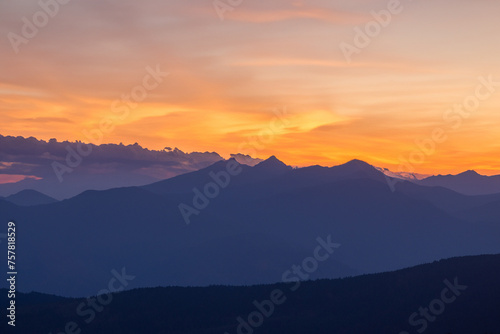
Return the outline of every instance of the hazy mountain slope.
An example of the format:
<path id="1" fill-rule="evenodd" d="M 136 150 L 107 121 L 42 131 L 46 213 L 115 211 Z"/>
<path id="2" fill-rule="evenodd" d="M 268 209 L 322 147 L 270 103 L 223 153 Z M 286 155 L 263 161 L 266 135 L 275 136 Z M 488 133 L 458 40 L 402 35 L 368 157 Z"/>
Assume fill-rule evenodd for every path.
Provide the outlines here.
<path id="1" fill-rule="evenodd" d="M 9 196 L 4 199 L 19 206 L 28 206 L 39 205 L 50 204 L 58 201 L 51 197 L 37 191 L 29 189 L 30 190 L 23 190 L 15 194 Z"/>
<path id="2" fill-rule="evenodd" d="M 489 222 L 495 225 L 499 224 L 500 220 L 500 201 L 495 201 L 497 202 L 492 202 L 479 206 L 472 208 L 467 208 L 458 213 L 465 218 L 472 220 L 485 222 Z"/>
<path id="3" fill-rule="evenodd" d="M 418 184 L 428 186 L 438 186 L 445 187 L 466 195 L 480 195 L 500 193 L 500 175 L 488 176 L 481 175 L 474 171 L 470 170 L 456 175 L 443 175 L 431 176 L 418 181 L 411 181 Z"/>
<path id="4" fill-rule="evenodd" d="M 320 268 L 313 277 L 338 277 L 360 273 L 386 271 L 452 256 L 500 252 L 500 225 L 484 222 L 470 223 L 452 216 L 425 199 L 414 198 L 402 192 L 392 193 L 382 174 L 367 164 L 357 161 L 333 168 L 312 167 L 301 169 L 291 169 L 272 158 L 254 167 L 241 166 L 241 173 L 231 178 L 229 185 L 220 189 L 217 196 L 209 199 L 190 216 L 188 226 L 179 209 L 180 204 L 193 206 L 193 186 L 202 190 L 206 184 L 213 181 L 209 174 L 225 170 L 228 162 L 219 162 L 210 168 L 154 184 L 154 188 L 119 188 L 106 191 L 87 191 L 76 197 L 53 204 L 22 208 L 5 202 L 0 213 L 0 220 L 16 219 L 20 237 L 18 242 L 19 270 L 31 273 L 19 277 L 20 289 L 69 295 L 94 294 L 109 277 L 111 270 L 125 268 L 137 276 L 131 287 L 167 285 L 246 284 L 276 282 L 286 268 L 311 255 L 316 246 L 318 237 L 331 239 L 341 245 L 332 258 L 338 265 Z"/>
<path id="5" fill-rule="evenodd" d="M 148 191 L 158 194 L 179 194 L 192 192 L 192 188 L 199 187 L 203 192 L 203 186 L 208 183 L 214 181 L 210 176 L 210 172 L 218 173 L 218 172 L 223 171 L 227 172 L 227 168 L 228 164 L 235 164 L 241 169 L 243 174 L 252 168 L 246 165 L 238 164 L 235 159 L 230 159 L 217 162 L 205 168 L 199 170 L 174 177 L 143 186 L 142 188 Z M 239 177 L 235 175 L 232 179 L 232 183 L 234 183 L 234 179 Z"/>
<path id="6" fill-rule="evenodd" d="M 460 213 L 465 210 L 471 209 L 495 202 L 500 201 L 500 193 L 496 194 L 482 195 L 465 195 L 444 187 L 436 186 L 431 187 L 427 186 L 420 186 L 408 181 L 403 181 L 395 185 L 397 191 L 415 199 L 424 200 L 449 213 L 454 214 L 459 217 L 464 218 Z"/>

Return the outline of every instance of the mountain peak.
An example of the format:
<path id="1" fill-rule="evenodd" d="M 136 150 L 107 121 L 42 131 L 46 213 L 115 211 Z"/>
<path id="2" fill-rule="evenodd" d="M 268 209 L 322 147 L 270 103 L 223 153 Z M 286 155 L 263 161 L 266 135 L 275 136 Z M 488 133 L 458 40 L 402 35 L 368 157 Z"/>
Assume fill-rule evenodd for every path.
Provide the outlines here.
<path id="1" fill-rule="evenodd" d="M 274 155 L 272 155 L 272 156 L 265 160 L 263 161 L 270 161 L 283 163 Z"/>
<path id="2" fill-rule="evenodd" d="M 286 165 L 281 161 L 274 155 L 272 155 L 272 156 L 267 159 L 258 164 L 277 164 Z"/>
<path id="3" fill-rule="evenodd" d="M 16 205 L 23 206 L 30 206 L 35 205 L 50 204 L 58 201 L 53 198 L 48 196 L 38 191 L 31 189 L 26 189 L 14 194 L 9 196 L 4 199 Z"/>
<path id="4" fill-rule="evenodd" d="M 369 163 L 365 162 L 362 160 L 356 159 L 352 159 L 352 160 L 346 163 L 346 165 L 361 166 L 365 167 L 367 166 L 372 167 Z"/>
<path id="5" fill-rule="evenodd" d="M 473 177 L 477 176 L 481 176 L 480 174 L 473 170 L 468 170 L 459 174 L 458 175 L 462 176 Z"/>
<path id="6" fill-rule="evenodd" d="M 292 168 L 281 161 L 275 156 L 274 155 L 261 162 L 254 167 L 261 168 L 276 170 L 288 170 Z"/>
<path id="7" fill-rule="evenodd" d="M 345 177 L 365 177 L 377 180 L 383 180 L 384 176 L 384 173 L 378 170 L 371 165 L 363 161 L 355 159 L 340 165 L 331 167 L 331 169 L 337 171 L 338 175 L 342 175 Z"/>
<path id="8" fill-rule="evenodd" d="M 361 168 L 365 169 L 366 168 L 373 169 L 374 167 L 367 163 L 361 160 L 355 159 L 352 160 L 344 164 L 344 166 L 355 168 Z"/>

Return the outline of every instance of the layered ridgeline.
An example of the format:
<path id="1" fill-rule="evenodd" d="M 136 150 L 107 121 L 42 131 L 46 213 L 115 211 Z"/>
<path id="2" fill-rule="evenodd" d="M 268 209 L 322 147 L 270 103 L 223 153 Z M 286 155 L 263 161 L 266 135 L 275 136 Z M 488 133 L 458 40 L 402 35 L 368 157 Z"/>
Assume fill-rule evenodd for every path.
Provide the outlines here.
<path id="1" fill-rule="evenodd" d="M 385 168 L 376 168 L 392 178 L 407 180 L 420 185 L 435 187 L 444 187 L 466 195 L 483 195 L 500 193 L 500 175 L 494 175 L 490 176 L 482 175 L 473 170 L 469 170 L 455 175 L 436 175 L 428 176 L 419 174 L 400 172 L 393 172 Z"/>
<path id="2" fill-rule="evenodd" d="M 423 186 L 407 182 L 397 182 L 394 190 L 388 185 L 386 176 L 368 164 L 357 160 L 331 168 L 316 166 L 293 169 L 273 157 L 253 167 L 238 164 L 235 160 L 220 161 L 206 168 L 141 187 L 118 188 L 104 191 L 87 191 L 70 199 L 44 205 L 20 206 L 0 199 L 0 221 L 15 219 L 17 223 L 18 290 L 26 292 L 33 291 L 69 296 L 93 295 L 105 287 L 113 272 L 124 270 L 135 278 L 127 288 L 162 286 L 204 286 L 212 284 L 244 285 L 279 282 L 283 280 L 331 278 L 393 270 L 455 256 L 500 253 L 500 195 L 466 196 L 444 188 Z M 320 241 L 338 245 L 326 261 L 313 261 L 322 255 L 316 252 Z M 309 272 L 283 275 L 292 265 L 307 266 Z"/>
<path id="3" fill-rule="evenodd" d="M 198 152 L 186 153 L 176 148 L 166 147 L 162 150 L 150 150 L 142 147 L 136 143 L 132 145 L 114 144 L 106 144 L 98 145 L 67 141 L 59 142 L 54 138 L 47 141 L 21 137 L 5 136 L 0 135 L 0 173 L 11 178 L 4 178 L 12 182 L 0 183 L 0 195 L 5 197 L 27 189 L 32 189 L 57 199 L 65 199 L 76 195 L 86 190 L 92 189 L 101 190 L 124 186 L 135 186 L 148 184 L 169 177 L 204 168 L 224 158 L 214 152 Z M 235 156 L 241 159 L 241 154 Z"/>
<path id="4" fill-rule="evenodd" d="M 296 334 L 364 333 L 379 334 L 396 333 L 407 334 L 411 333 L 500 334 L 500 255 L 490 255 L 449 259 L 394 272 L 333 280 L 323 280 L 295 283 L 240 287 L 215 286 L 202 288 L 181 287 L 138 289 L 117 294 L 78 299 L 69 299 L 35 293 L 18 295 L 18 319 L 15 332 L 21 334 L 44 333 L 120 333 L 125 334 L 148 333 L 203 334 L 249 334 L 253 333 Z M 7 325 L 4 320 L 0 325 L 0 331 L 5 332 Z"/>
<path id="5" fill-rule="evenodd" d="M 472 170 L 471 170 L 455 175 L 443 175 L 431 176 L 420 180 L 414 181 L 418 184 L 430 186 L 438 186 L 445 187 L 464 194 L 471 195 L 479 195 L 496 193 L 500 193 L 500 175 L 487 176 L 479 174 Z"/>
<path id="6" fill-rule="evenodd" d="M 4 198 L 0 198 L 19 206 L 31 206 L 38 205 L 49 204 L 57 202 L 57 200 L 53 198 L 35 190 L 27 189 L 11 195 Z"/>

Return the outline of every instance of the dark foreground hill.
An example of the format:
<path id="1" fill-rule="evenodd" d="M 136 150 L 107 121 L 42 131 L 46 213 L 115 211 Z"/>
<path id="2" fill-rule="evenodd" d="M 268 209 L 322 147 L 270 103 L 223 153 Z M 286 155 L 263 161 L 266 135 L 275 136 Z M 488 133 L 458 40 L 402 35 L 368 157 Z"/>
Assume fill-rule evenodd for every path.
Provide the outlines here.
<path id="1" fill-rule="evenodd" d="M 367 275 L 350 278 L 302 282 L 298 286 L 293 283 L 242 287 L 215 286 L 202 288 L 180 287 L 138 289 L 95 299 L 69 299 L 37 294 L 19 294 L 17 300 L 18 306 L 15 333 L 100 333 L 225 334 L 241 333 L 304 334 L 358 333 L 383 334 L 389 333 L 496 334 L 500 332 L 500 255 L 479 256 L 454 258 L 388 273 Z M 6 321 L 2 321 L 0 327 L 2 333 L 11 332 L 6 329 Z M 7 295 L 4 289 L 0 294 Z"/>

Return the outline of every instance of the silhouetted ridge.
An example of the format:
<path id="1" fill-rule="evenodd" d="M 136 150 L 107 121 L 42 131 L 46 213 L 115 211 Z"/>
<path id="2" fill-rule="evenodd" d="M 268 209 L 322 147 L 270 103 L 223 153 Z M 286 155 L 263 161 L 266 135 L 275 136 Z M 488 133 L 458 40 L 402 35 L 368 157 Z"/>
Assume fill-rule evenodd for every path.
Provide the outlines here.
<path id="1" fill-rule="evenodd" d="M 273 155 L 274 156 L 272 156 L 256 165 L 255 167 L 257 167 L 264 168 L 262 167 L 269 168 L 284 168 L 289 169 L 292 167 L 288 166 Z"/>
<path id="2" fill-rule="evenodd" d="M 0 201 L 0 221 L 18 220 L 30 225 L 22 231 L 24 243 L 20 250 L 19 270 L 31 273 L 19 277 L 19 284 L 23 289 L 72 296 L 89 295 L 102 289 L 102 278 L 109 274 L 110 264 L 121 263 L 134 275 L 139 272 L 134 287 L 166 285 L 203 286 L 214 284 L 243 285 L 276 282 L 290 265 L 304 258 L 316 247 L 317 238 L 332 235 L 332 241 L 348 245 L 345 252 L 339 252 L 334 260 L 344 264 L 323 266 L 316 271 L 313 278 L 330 278 L 348 276 L 353 271 L 360 273 L 381 272 L 452 256 L 500 252 L 498 241 L 500 225 L 491 222 L 498 219 L 500 196 L 468 197 L 441 188 L 437 189 L 402 183 L 392 192 L 383 174 L 364 162 L 356 160 L 334 167 L 310 167 L 291 169 L 274 157 L 257 166 L 238 165 L 230 160 L 141 188 L 134 187 L 88 192 L 64 201 L 41 206 L 19 207 L 4 200 Z M 50 260 L 55 248 L 67 259 L 79 259 L 62 263 Z M 52 279 L 41 280 L 50 271 Z M 465 216 L 461 210 L 473 210 Z M 8 285 L 5 279 L 0 287 Z"/>
<path id="3" fill-rule="evenodd" d="M 23 190 L 15 194 L 9 196 L 4 199 L 16 205 L 23 206 L 27 206 L 38 205 L 49 204 L 57 202 L 57 200 L 40 192 L 30 189 L 26 189 L 28 190 Z"/>
<path id="4" fill-rule="evenodd" d="M 457 175 L 458 176 L 472 177 L 483 176 L 481 175 L 475 171 L 473 170 L 470 170 L 463 172 Z"/>
<path id="5" fill-rule="evenodd" d="M 482 175 L 473 170 L 468 170 L 456 175 L 441 175 L 433 176 L 414 182 L 418 184 L 428 186 L 439 186 L 447 188 L 466 195 L 483 195 L 500 193 L 500 175 L 488 176 Z"/>
<path id="6" fill-rule="evenodd" d="M 257 171 L 261 173 L 271 173 L 273 174 L 286 172 L 292 170 L 292 167 L 287 165 L 278 159 L 277 159 L 274 155 L 269 158 L 261 162 L 255 166 L 253 168 L 254 171 Z"/>
<path id="7" fill-rule="evenodd" d="M 500 306 L 498 302 L 500 271 L 500 255 L 451 258 L 397 271 L 333 280 L 320 280 L 303 282 L 293 291 L 293 285 L 280 283 L 271 285 L 243 286 L 213 286 L 201 288 L 161 287 L 130 290 L 113 295 L 112 301 L 90 324 L 84 324 L 74 313 L 81 304 L 88 305 L 85 298 L 71 299 L 39 294 L 18 294 L 17 299 L 22 306 L 18 310 L 19 321 L 16 325 L 16 333 L 23 334 L 59 332 L 62 324 L 80 320 L 81 332 L 97 334 L 117 333 L 126 334 L 146 333 L 207 334 L 236 333 L 284 333 L 291 334 L 362 333 L 379 334 L 411 332 L 416 333 L 427 325 L 428 333 L 479 334 L 500 334 Z M 264 305 L 273 312 L 257 327 L 250 326 L 252 317 L 267 309 L 254 305 Z M 270 304 L 269 300 L 273 291 L 281 296 L 279 304 Z M 7 322 L 0 322 L 0 332 L 9 332 Z M 419 311 L 423 306 L 434 321 L 430 321 Z M 7 290 L 0 289 L 1 295 L 7 295 Z M 444 305 L 439 308 L 433 308 L 437 304 Z M 447 304 L 442 300 L 449 297 Z M 241 331 L 243 326 L 250 330 Z"/>
<path id="8" fill-rule="evenodd" d="M 157 194 L 188 193 L 192 192 L 192 189 L 196 187 L 202 187 L 206 184 L 214 180 L 210 177 L 210 173 L 218 173 L 222 171 L 227 171 L 229 167 L 238 169 L 247 170 L 253 168 L 240 163 L 234 158 L 229 158 L 231 159 L 218 161 L 209 166 L 199 170 L 187 173 L 170 178 L 147 185 L 140 187 Z M 237 167 L 233 166 L 236 164 Z"/>
<path id="9" fill-rule="evenodd" d="M 384 174 L 371 165 L 363 161 L 355 159 L 344 164 L 332 167 L 331 166 L 331 170 L 335 171 L 337 176 L 352 178 L 352 177 L 359 178 L 368 178 L 379 181 L 385 182 L 385 178 Z"/>
<path id="10" fill-rule="evenodd" d="M 361 160 L 355 159 L 352 160 L 348 162 L 343 165 L 344 166 L 355 169 L 369 170 L 371 171 L 376 168 L 371 165 Z"/>

